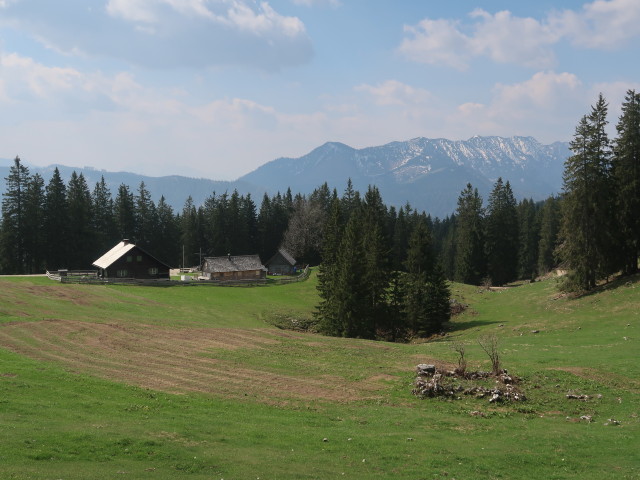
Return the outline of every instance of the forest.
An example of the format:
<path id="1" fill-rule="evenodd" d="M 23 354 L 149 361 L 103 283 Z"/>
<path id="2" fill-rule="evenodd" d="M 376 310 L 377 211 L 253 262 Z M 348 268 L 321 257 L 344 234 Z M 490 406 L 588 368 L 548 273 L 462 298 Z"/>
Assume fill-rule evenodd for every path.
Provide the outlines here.
<path id="1" fill-rule="evenodd" d="M 398 208 L 386 205 L 374 185 L 363 194 L 353 189 L 350 179 L 341 193 L 324 183 L 308 195 L 288 191 L 262 197 L 259 208 L 251 195 L 212 193 L 201 206 L 188 197 L 178 213 L 161 198 L 156 205 L 142 182 L 135 191 L 122 183 L 113 196 L 103 179 L 91 188 L 83 177 L 74 173 L 66 184 L 57 169 L 47 182 L 38 174 L 32 175 L 17 156 L 7 179 L 7 191 L 3 194 L 0 233 L 0 272 L 4 274 L 42 273 L 46 270 L 91 268 L 92 262 L 123 238 L 128 238 L 171 266 L 196 267 L 203 256 L 258 254 L 264 262 L 282 245 L 302 264 L 320 265 L 320 303 L 318 310 L 325 330 L 335 335 L 394 338 L 408 330 L 422 334 L 436 333 L 449 316 L 447 280 L 470 284 L 501 286 L 517 280 L 533 280 L 558 267 L 569 272 L 560 287 L 569 291 L 587 291 L 596 287 L 598 282 L 617 273 L 637 273 L 640 238 L 640 93 L 628 91 L 616 129 L 617 137 L 611 142 L 606 133 L 608 106 L 602 95 L 578 124 L 571 144 L 572 156 L 565 161 L 563 192 L 543 201 L 515 200 L 509 181 L 498 177 L 486 203 L 470 183 L 459 194 L 456 211 L 441 220 L 405 205 Z"/>

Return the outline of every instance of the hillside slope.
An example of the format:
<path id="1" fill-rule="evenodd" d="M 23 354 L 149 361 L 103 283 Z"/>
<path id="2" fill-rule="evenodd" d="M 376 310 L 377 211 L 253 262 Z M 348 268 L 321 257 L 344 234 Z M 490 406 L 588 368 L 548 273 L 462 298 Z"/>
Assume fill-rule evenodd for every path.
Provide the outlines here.
<path id="1" fill-rule="evenodd" d="M 195 286 L 169 288 L 62 285 L 38 278 L 0 278 L 0 458 L 8 478 L 111 478 L 125 474 L 131 478 L 176 478 L 332 478 L 348 474 L 352 478 L 598 478 L 638 478 L 637 452 L 640 445 L 640 373 L 637 361 L 640 302 L 638 277 L 577 300 L 559 296 L 552 280 L 494 292 L 481 291 L 476 287 L 454 285 L 455 296 L 470 307 L 453 321 L 448 336 L 433 342 L 407 345 L 328 337 L 275 329 L 263 321 L 275 313 L 303 318 L 310 314 L 317 300 L 314 277 L 304 283 L 246 289 Z M 522 378 L 528 401 L 518 404 L 493 405 L 469 396 L 456 401 L 420 400 L 410 394 L 415 364 L 423 362 L 454 363 L 453 340 L 465 342 L 470 368 L 487 368 L 489 362 L 475 341 L 480 336 L 494 333 L 499 337 L 504 366 Z M 588 396 L 588 400 L 567 400 L 568 392 Z"/>

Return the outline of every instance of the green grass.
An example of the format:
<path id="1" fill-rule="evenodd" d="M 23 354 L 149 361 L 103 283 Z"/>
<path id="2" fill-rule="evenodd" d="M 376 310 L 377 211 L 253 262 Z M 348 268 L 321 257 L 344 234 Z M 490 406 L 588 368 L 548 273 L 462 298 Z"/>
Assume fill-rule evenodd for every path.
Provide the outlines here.
<path id="1" fill-rule="evenodd" d="M 368 394 L 334 401 L 261 396 L 260 389 L 248 388 L 246 397 L 188 392 L 173 394 L 98 378 L 56 362 L 36 361 L 0 348 L 0 478 L 36 479 L 189 478 L 198 479 L 459 478 L 631 479 L 640 477 L 640 379 L 638 363 L 640 283 L 635 282 L 578 299 L 558 297 L 553 282 L 535 283 L 503 291 L 480 293 L 477 288 L 455 285 L 455 295 L 471 307 L 453 322 L 450 335 L 434 342 L 402 345 L 301 334 L 287 335 L 269 343 L 232 349 L 209 349 L 198 354 L 249 371 L 320 380 L 330 378 Z M 290 285 L 241 288 L 186 286 L 166 288 L 60 285 L 41 279 L 0 279 L 0 328 L 44 318 L 165 327 L 277 331 L 263 320 L 275 311 L 308 317 L 316 301 L 314 276 L 309 281 Z M 528 402 L 498 407 L 470 397 L 454 401 L 417 399 L 410 394 L 414 364 L 435 359 L 454 362 L 451 339 L 467 342 L 470 367 L 488 368 L 488 362 L 475 342 L 480 335 L 498 334 L 504 366 L 523 379 Z M 568 391 L 592 395 L 588 401 L 566 400 Z M 593 416 L 593 423 L 576 421 L 582 414 Z M 620 426 L 605 425 L 611 417 L 620 421 Z M 364 384 L 378 386 L 372 391 L 361 388 Z M 485 417 L 469 415 L 479 409 Z"/>

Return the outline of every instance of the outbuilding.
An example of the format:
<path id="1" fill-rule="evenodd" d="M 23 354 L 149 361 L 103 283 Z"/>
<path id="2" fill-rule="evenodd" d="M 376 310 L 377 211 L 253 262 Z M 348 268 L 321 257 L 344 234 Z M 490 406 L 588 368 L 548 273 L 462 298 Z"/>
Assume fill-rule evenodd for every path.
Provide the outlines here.
<path id="1" fill-rule="evenodd" d="M 92 264 L 99 269 L 98 275 L 103 278 L 122 278 L 145 279 L 170 279 L 170 266 L 155 257 L 138 246 L 130 242 L 128 239 L 124 239 Z"/>
<path id="2" fill-rule="evenodd" d="M 230 255 L 218 257 L 206 257 L 203 262 L 202 269 L 202 275 L 205 279 L 222 281 L 245 280 L 258 280 L 266 278 L 266 269 L 263 265 L 258 255 L 246 255 L 234 256 Z"/>
<path id="3" fill-rule="evenodd" d="M 268 272 L 275 274 L 286 275 L 291 275 L 295 273 L 296 260 L 290 255 L 288 251 L 281 247 L 276 253 L 266 264 Z"/>

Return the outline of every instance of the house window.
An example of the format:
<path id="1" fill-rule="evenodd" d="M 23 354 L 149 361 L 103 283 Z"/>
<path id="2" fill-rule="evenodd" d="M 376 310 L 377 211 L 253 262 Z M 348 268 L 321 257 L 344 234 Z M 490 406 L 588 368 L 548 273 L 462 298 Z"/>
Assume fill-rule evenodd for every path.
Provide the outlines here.
<path id="1" fill-rule="evenodd" d="M 121 270 L 117 270 L 116 274 L 118 278 L 123 278 L 128 276 L 128 270 L 124 269 L 119 269 Z"/>
<path id="2" fill-rule="evenodd" d="M 157 275 L 158 273 L 158 268 L 156 267 L 150 267 L 148 271 L 149 273 L 149 275 Z"/>
<path id="3" fill-rule="evenodd" d="M 126 259 L 127 262 L 130 263 L 133 261 L 133 257 L 131 256 L 127 256 Z"/>
<path id="4" fill-rule="evenodd" d="M 137 262 L 141 262 L 142 261 L 142 257 L 141 255 L 137 255 L 136 260 Z"/>

